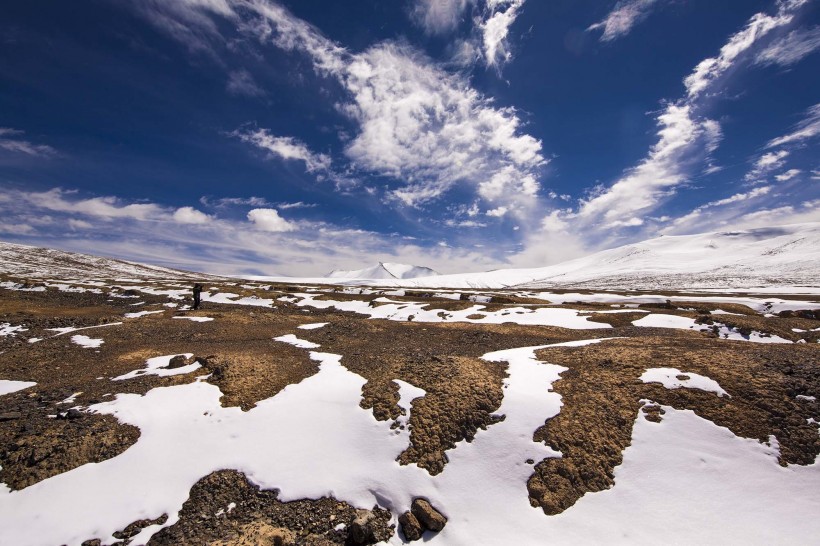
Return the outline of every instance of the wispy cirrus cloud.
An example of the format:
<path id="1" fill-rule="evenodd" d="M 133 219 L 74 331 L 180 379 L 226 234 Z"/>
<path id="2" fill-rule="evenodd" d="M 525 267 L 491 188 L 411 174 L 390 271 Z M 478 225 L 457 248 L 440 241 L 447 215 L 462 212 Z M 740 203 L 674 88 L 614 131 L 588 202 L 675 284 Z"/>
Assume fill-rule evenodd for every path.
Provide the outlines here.
<path id="1" fill-rule="evenodd" d="M 713 120 L 698 118 L 693 114 L 694 108 L 691 104 L 669 104 L 658 116 L 658 140 L 644 160 L 609 187 L 582 201 L 577 217 L 582 221 L 594 221 L 600 218 L 607 225 L 613 228 L 613 222 L 624 221 L 624 217 L 638 215 L 655 208 L 664 197 L 668 197 L 675 188 L 687 180 L 690 173 L 697 166 L 716 148 L 722 136 L 719 124 Z M 633 221 L 619 226 L 631 226 L 642 225 Z"/>
<path id="2" fill-rule="evenodd" d="M 265 96 L 265 92 L 256 82 L 250 72 L 244 69 L 231 71 L 229 74 L 226 89 L 229 93 L 236 96 L 259 97 Z"/>
<path id="3" fill-rule="evenodd" d="M 774 171 L 782 167 L 790 153 L 786 150 L 780 150 L 776 152 L 770 152 L 762 154 L 755 162 L 753 168 L 746 174 L 744 178 L 747 182 L 756 183 L 764 182 L 766 177 Z"/>
<path id="4" fill-rule="evenodd" d="M 774 64 L 782 66 L 790 66 L 800 61 L 820 47 L 820 26 L 795 30 L 770 44 L 756 55 L 755 62 L 761 65 L 769 65 Z"/>
<path id="5" fill-rule="evenodd" d="M 0 149 L 29 156 L 43 157 L 56 156 L 58 152 L 50 146 L 42 144 L 35 144 L 23 138 L 24 131 L 5 127 L 0 127 Z"/>
<path id="6" fill-rule="evenodd" d="M 586 31 L 603 30 L 600 41 L 605 42 L 613 41 L 617 39 L 625 36 L 638 24 L 647 18 L 653 10 L 657 7 L 659 0 L 619 0 L 611 11 L 605 18 L 598 22 L 589 26 Z"/>
<path id="7" fill-rule="evenodd" d="M 818 103 L 808 109 L 807 113 L 801 121 L 796 124 L 792 131 L 784 135 L 771 140 L 766 145 L 767 148 L 773 148 L 786 145 L 796 145 L 820 135 L 820 103 Z"/>
<path id="8" fill-rule="evenodd" d="M 304 163 L 306 171 L 311 173 L 329 170 L 332 162 L 329 155 L 311 151 L 305 143 L 293 137 L 287 136 L 274 136 L 266 129 L 255 128 L 246 130 L 240 129 L 229 134 L 242 141 L 267 152 L 272 156 L 288 161 L 293 159 Z"/>
<path id="9" fill-rule="evenodd" d="M 212 17 L 225 16 L 246 36 L 288 51 L 302 52 L 310 59 L 317 74 L 338 80 L 347 94 L 338 101 L 339 110 L 356 123 L 358 130 L 345 144 L 344 153 L 354 168 L 391 179 L 386 195 L 398 203 L 415 206 L 437 199 L 457 185 L 479 189 L 506 177 L 508 191 L 501 195 L 485 191 L 482 196 L 495 207 L 508 204 L 500 201 L 521 202 L 515 209 L 521 211 L 537 189 L 540 170 L 546 163 L 539 140 L 522 132 L 522 123 L 514 108 L 496 107 L 473 88 L 465 75 L 450 73 L 408 45 L 391 42 L 377 44 L 358 54 L 351 53 L 327 38 L 313 26 L 295 17 L 281 5 L 263 0 L 226 0 L 215 7 L 192 0 L 187 0 L 181 5 L 198 13 L 182 18 L 183 22 L 209 21 L 199 34 L 209 37 L 215 26 Z M 277 136 L 267 129 L 240 129 L 232 135 L 281 159 L 303 161 L 309 173 L 330 169 L 329 155 L 311 151 L 303 142 L 289 136 Z M 511 22 L 524 0 L 489 0 L 487 15 L 507 14 Z M 180 5 L 171 8 L 158 4 L 153 7 L 162 14 L 155 20 L 164 21 L 184 8 Z M 495 34 L 494 57 L 500 61 L 502 34 Z M 347 190 L 352 186 L 337 175 L 334 180 L 340 189 Z M 187 39 L 190 34 L 183 32 L 180 38 Z"/>
<path id="10" fill-rule="evenodd" d="M 592 229 L 591 238 L 596 229 L 627 228 L 645 225 L 648 214 L 673 196 L 677 190 L 688 182 L 694 173 L 701 171 L 722 138 L 720 123 L 703 115 L 705 99 L 716 84 L 725 74 L 747 60 L 763 38 L 776 29 L 789 25 L 807 0 L 783 0 L 776 2 L 776 14 L 755 13 L 743 28 L 729 37 L 717 56 L 702 60 L 684 80 L 685 95 L 677 100 L 670 102 L 656 118 L 658 126 L 657 140 L 643 160 L 608 187 L 600 187 L 581 201 L 577 211 L 560 213 L 564 218 L 585 229 Z"/>
<path id="11" fill-rule="evenodd" d="M 464 18 L 466 9 L 471 5 L 475 4 L 476 0 L 415 0 L 410 10 L 411 19 L 429 34 L 443 34 L 454 30 Z"/>
<path id="12" fill-rule="evenodd" d="M 689 99 L 694 99 L 703 93 L 728 71 L 744 53 L 748 51 L 762 38 L 777 28 L 781 28 L 793 22 L 798 10 L 806 5 L 809 0 L 778 0 L 776 4 L 777 10 L 773 16 L 762 12 L 757 13 L 751 17 L 744 28 L 730 37 L 717 56 L 708 58 L 700 62 L 692 73 L 684 81 Z"/>
<path id="13" fill-rule="evenodd" d="M 217 274 L 251 274 L 321 276 L 336 268 L 354 269 L 368 262 L 389 261 L 427 265 L 443 272 L 496 268 L 505 264 L 485 252 L 425 244 L 390 234 L 381 234 L 359 229 L 348 229 L 330 224 L 283 217 L 275 208 L 261 207 L 251 209 L 244 220 L 207 215 L 209 221 L 199 222 L 206 215 L 189 206 L 174 207 L 158 203 L 134 202 L 114 196 L 92 198 L 81 196 L 78 192 L 59 188 L 34 192 L 0 187 L 0 236 L 5 240 L 45 246 L 58 246 L 63 249 Z"/>

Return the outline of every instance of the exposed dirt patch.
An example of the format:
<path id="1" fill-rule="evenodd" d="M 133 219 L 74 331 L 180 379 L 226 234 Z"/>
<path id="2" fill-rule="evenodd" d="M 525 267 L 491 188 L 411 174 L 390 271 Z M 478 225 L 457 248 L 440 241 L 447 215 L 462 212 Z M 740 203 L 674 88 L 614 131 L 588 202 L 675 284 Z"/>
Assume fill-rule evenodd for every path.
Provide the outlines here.
<path id="1" fill-rule="evenodd" d="M 349 530 L 353 520 L 362 512 L 347 503 L 324 497 L 316 500 L 279 501 L 277 490 L 263 490 L 251 484 L 242 473 L 230 470 L 223 470 L 208 475 L 195 484 L 180 513 L 180 521 L 160 531 L 148 542 L 149 546 L 189 544 L 208 544 L 224 546 L 251 546 L 277 543 L 274 538 L 280 536 L 281 544 L 294 545 L 325 545 L 349 543 Z M 373 522 L 379 537 L 388 538 L 394 533 L 390 525 L 390 513 L 381 509 L 373 508 Z"/>
<path id="2" fill-rule="evenodd" d="M 739 436 L 767 441 L 773 434 L 781 445 L 781 464 L 811 464 L 820 451 L 817 426 L 806 423 L 812 409 L 795 398 L 797 394 L 809 395 L 820 390 L 819 350 L 811 346 L 781 346 L 712 340 L 682 334 L 677 336 L 618 339 L 578 348 L 550 348 L 538 352 L 539 359 L 569 367 L 554 385 L 554 390 L 563 396 L 564 405 L 559 415 L 547 421 L 534 435 L 535 441 L 542 441 L 562 452 L 563 458 L 542 460 L 528 483 L 531 502 L 550 514 L 557 514 L 571 506 L 585 493 L 606 489 L 614 485 L 613 470 L 622 460 L 622 452 L 630 443 L 632 426 L 642 398 L 679 409 L 690 409 L 702 417 L 728 428 Z M 723 397 L 693 389 L 669 390 L 658 384 L 644 384 L 638 380 L 643 371 L 655 367 L 676 367 L 682 371 L 702 374 L 716 380 L 732 397 Z"/>
<path id="3" fill-rule="evenodd" d="M 433 474 L 441 473 L 447 460 L 445 452 L 461 440 L 471 440 L 479 429 L 485 428 L 497 420 L 492 414 L 500 405 L 502 397 L 502 383 L 506 373 L 506 364 L 483 361 L 479 357 L 488 352 L 501 349 L 565 341 L 595 334 L 556 328 L 508 325 L 430 324 L 337 318 L 332 324 L 318 330 L 307 331 L 299 336 L 322 345 L 322 350 L 343 355 L 342 365 L 369 380 L 363 388 L 362 408 L 371 409 L 378 420 L 396 419 L 402 411 L 398 406 L 398 386 L 392 379 L 401 379 L 427 391 L 425 398 L 416 401 L 410 419 L 411 445 L 399 458 L 403 464 L 416 463 Z"/>
<path id="4" fill-rule="evenodd" d="M 29 396 L 22 393 L 3 396 L 3 413 L 20 416 L 13 419 L 0 421 L 0 482 L 5 483 L 12 489 L 17 490 L 90 462 L 100 462 L 120 454 L 139 438 L 139 429 L 119 423 L 114 417 L 81 413 L 72 413 L 70 418 L 49 418 L 45 412 L 54 410 L 53 402 L 36 394 Z M 68 407 L 64 407 L 62 414 L 68 412 Z"/>

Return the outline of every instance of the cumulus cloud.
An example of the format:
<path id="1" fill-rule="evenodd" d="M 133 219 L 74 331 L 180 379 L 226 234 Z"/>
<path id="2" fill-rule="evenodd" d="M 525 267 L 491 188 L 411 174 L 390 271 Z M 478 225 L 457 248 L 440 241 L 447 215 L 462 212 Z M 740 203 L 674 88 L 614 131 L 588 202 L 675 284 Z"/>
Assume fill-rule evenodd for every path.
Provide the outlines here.
<path id="1" fill-rule="evenodd" d="M 487 66 L 500 67 L 512 58 L 508 40 L 509 29 L 517 18 L 525 0 L 488 0 L 485 17 L 479 24 L 479 28 L 482 39 L 484 58 Z"/>
<path id="2" fill-rule="evenodd" d="M 430 34 L 444 34 L 455 29 L 463 19 L 467 7 L 475 2 L 475 0 L 415 0 L 410 12 L 412 20 Z"/>
<path id="3" fill-rule="evenodd" d="M 789 169 L 789 170 L 781 174 L 775 176 L 775 179 L 779 182 L 784 182 L 790 180 L 803 172 L 799 169 Z"/>
<path id="4" fill-rule="evenodd" d="M 509 185 L 509 192 L 495 197 L 495 206 L 523 200 L 536 190 L 540 169 L 546 162 L 542 154 L 540 140 L 522 132 L 522 122 L 513 108 L 496 107 L 473 88 L 466 76 L 450 73 L 407 45 L 390 42 L 378 44 L 358 54 L 352 54 L 327 38 L 315 27 L 295 17 L 283 6 L 264 0 L 225 1 L 211 7 L 206 0 L 186 0 L 173 8 L 151 4 L 164 17 L 173 17 L 178 10 L 185 9 L 209 18 L 217 13 L 230 19 L 239 31 L 260 41 L 288 51 L 296 51 L 308 55 L 317 73 L 337 80 L 347 93 L 338 102 L 338 108 L 358 125 L 358 130 L 346 144 L 345 153 L 355 168 L 389 178 L 388 197 L 407 205 L 415 206 L 438 198 L 457 184 L 478 187 L 500 173 L 512 171 L 522 183 Z M 235 131 L 235 136 L 280 158 L 304 161 L 308 171 L 329 170 L 330 157 L 310 151 L 305 144 L 291 137 L 275 136 L 264 129 Z M 524 0 L 487 0 L 484 13 L 490 56 L 497 63 L 508 57 L 505 39 L 507 29 L 519 12 Z M 342 192 L 358 185 L 355 178 L 328 173 Z M 213 25 L 205 25 L 201 33 L 209 36 Z M 181 19 L 186 22 L 200 21 L 195 15 Z"/>
<path id="5" fill-rule="evenodd" d="M 257 229 L 269 232 L 287 232 L 294 231 L 298 228 L 294 223 L 288 221 L 280 216 L 276 209 L 262 208 L 250 210 L 247 215 L 248 220 L 254 224 Z"/>
<path id="6" fill-rule="evenodd" d="M 17 130 L 12 128 L 0 127 L 0 149 L 15 153 L 24 154 L 29 156 L 44 157 L 53 156 L 57 154 L 56 150 L 49 146 L 41 144 L 35 144 L 21 137 L 25 131 Z"/>
<path id="7" fill-rule="evenodd" d="M 755 61 L 757 64 L 766 65 L 776 64 L 782 66 L 789 66 L 798 62 L 820 47 L 820 27 L 817 26 L 812 28 L 794 30 L 782 38 L 775 41 L 757 54 Z"/>
<path id="8" fill-rule="evenodd" d="M 718 56 L 705 59 L 698 64 L 693 72 L 684 81 L 689 99 L 694 98 L 701 94 L 732 67 L 740 56 L 748 51 L 763 37 L 773 30 L 790 24 L 793 20 L 798 9 L 807 4 L 809 0 L 778 0 L 776 15 L 771 15 L 761 12 L 752 16 L 743 29 L 733 35 L 721 49 Z"/>
<path id="9" fill-rule="evenodd" d="M 331 159 L 329 155 L 312 152 L 305 143 L 293 137 L 287 136 L 274 136 L 266 129 L 255 129 L 251 130 L 239 130 L 230 134 L 244 142 L 266 151 L 272 156 L 285 160 L 297 160 L 303 162 L 308 172 L 327 171 L 331 165 Z"/>
<path id="10" fill-rule="evenodd" d="M 172 217 L 175 222 L 186 224 L 201 224 L 206 223 L 212 220 L 212 217 L 204 213 L 189 206 L 179 208 L 174 212 Z"/>
<path id="11" fill-rule="evenodd" d="M 767 175 L 783 166 L 785 159 L 789 156 L 789 152 L 785 150 L 780 150 L 776 152 L 770 152 L 762 154 L 755 162 L 752 170 L 745 175 L 746 182 L 758 182 L 764 180 Z"/>
<path id="12" fill-rule="evenodd" d="M 237 96 L 260 97 L 265 95 L 264 91 L 255 81 L 251 73 L 244 69 L 229 72 L 226 88 L 229 93 Z"/>
<path id="13" fill-rule="evenodd" d="M 634 26 L 646 19 L 657 4 L 659 0 L 621 0 L 616 4 L 611 12 L 602 20 L 588 27 L 587 31 L 604 29 L 600 39 L 603 42 L 613 41 L 626 35 L 631 31 Z"/>
<path id="14" fill-rule="evenodd" d="M 411 206 L 437 198 L 459 182 L 482 186 L 497 176 L 512 176 L 529 182 L 517 187 L 527 195 L 531 195 L 539 168 L 546 162 L 541 152 L 541 141 L 520 132 L 521 123 L 514 109 L 495 107 L 471 87 L 461 76 L 449 74 L 406 46 L 388 43 L 371 48 L 355 58 L 348 68 L 345 84 L 352 95 L 352 101 L 344 111 L 360 125 L 360 132 L 347 144 L 346 153 L 358 167 L 394 178 L 405 183 L 392 191 L 392 196 Z M 513 186 L 504 198 L 515 199 L 521 194 Z M 496 199 L 502 195 L 487 193 L 485 198 Z"/>
<path id="15" fill-rule="evenodd" d="M 820 134 L 820 102 L 809 108 L 805 117 L 793 129 L 790 133 L 772 140 L 767 143 L 767 148 L 772 148 L 790 144 L 797 144 L 815 137 Z"/>

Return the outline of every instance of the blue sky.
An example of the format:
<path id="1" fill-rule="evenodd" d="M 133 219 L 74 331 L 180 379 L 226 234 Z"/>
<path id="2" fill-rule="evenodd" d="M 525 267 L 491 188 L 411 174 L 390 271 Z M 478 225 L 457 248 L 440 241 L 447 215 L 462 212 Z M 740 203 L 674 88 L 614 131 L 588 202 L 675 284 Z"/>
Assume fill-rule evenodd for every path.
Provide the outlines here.
<path id="1" fill-rule="evenodd" d="M 531 0 L 290 0 L 88 0 L 81 2 L 30 0 L 0 6 L 0 239 L 218 273 L 316 275 L 388 261 L 425 265 L 445 273 L 513 267 L 537 267 L 651 237 L 820 220 L 820 9 L 816 0 L 717 2 L 702 0 L 539 1 Z"/>

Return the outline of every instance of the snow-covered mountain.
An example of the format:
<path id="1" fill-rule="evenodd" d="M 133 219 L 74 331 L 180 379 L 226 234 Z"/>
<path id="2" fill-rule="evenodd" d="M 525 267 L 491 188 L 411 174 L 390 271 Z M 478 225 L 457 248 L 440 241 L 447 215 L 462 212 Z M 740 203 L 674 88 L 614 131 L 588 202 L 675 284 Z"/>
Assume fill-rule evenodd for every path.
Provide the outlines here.
<path id="1" fill-rule="evenodd" d="M 0 242 L 0 273 L 26 277 L 72 279 L 134 279 L 155 280 L 215 278 L 215 276 L 178 270 L 103 257 L 10 243 Z"/>
<path id="2" fill-rule="evenodd" d="M 335 270 L 328 274 L 326 278 L 341 279 L 409 279 L 421 277 L 427 277 L 439 275 L 434 270 L 426 267 L 395 263 L 385 263 L 381 262 L 375 266 L 369 268 L 358 270 Z"/>
<path id="3" fill-rule="evenodd" d="M 392 285 L 450 288 L 503 288 L 512 287 L 530 289 L 562 288 L 627 289 L 651 290 L 724 289 L 791 289 L 820 288 L 820 222 L 775 227 L 680 236 L 664 236 L 600 252 L 544 268 L 495 270 L 490 272 L 439 276 L 432 278 L 419 278 L 406 281 L 386 281 Z"/>

